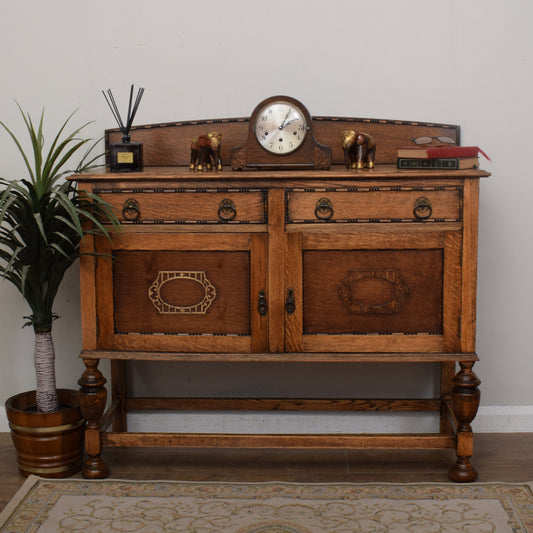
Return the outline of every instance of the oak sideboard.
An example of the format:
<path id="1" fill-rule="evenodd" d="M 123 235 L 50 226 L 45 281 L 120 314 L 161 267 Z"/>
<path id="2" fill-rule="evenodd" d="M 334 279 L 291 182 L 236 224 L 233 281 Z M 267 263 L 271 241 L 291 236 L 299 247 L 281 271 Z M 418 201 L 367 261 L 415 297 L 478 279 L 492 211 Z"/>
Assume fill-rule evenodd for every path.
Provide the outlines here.
<path id="1" fill-rule="evenodd" d="M 239 447 L 255 448 L 455 448 L 458 459 L 448 474 L 454 482 L 473 482 L 478 475 L 470 460 L 473 452 L 472 422 L 479 406 L 479 381 L 472 368 L 478 358 L 475 349 L 478 196 L 480 179 L 490 175 L 482 170 L 397 170 L 396 150 L 417 137 L 447 135 L 459 143 L 459 126 L 412 122 L 330 117 L 313 117 L 315 135 L 322 144 L 331 146 L 332 163 L 329 169 L 232 169 L 229 165 L 229 151 L 246 137 L 247 119 L 224 119 L 146 125 L 132 128 L 132 139 L 143 144 L 145 166 L 143 172 L 97 172 L 75 177 L 81 189 L 97 193 L 113 206 L 123 225 L 111 241 L 87 237 L 82 251 L 98 254 L 81 256 L 82 353 L 86 369 L 79 381 L 81 404 L 86 421 L 86 460 L 82 473 L 89 478 L 103 478 L 109 474 L 102 451 L 105 446 Z M 395 399 L 359 398 L 355 389 L 349 398 L 147 398 L 131 396 L 127 386 L 128 361 L 226 362 L 327 364 L 336 363 L 437 363 L 440 370 L 440 389 L 434 398 Z M 428 434 L 267 434 L 157 433 L 127 432 L 127 413 L 136 410 L 238 410 L 254 411 L 289 410 L 317 411 L 434 412 L 439 421 L 439 432 Z M 345 168 L 338 131 L 349 128 L 368 132 L 377 141 L 376 164 L 372 169 L 353 170 Z M 191 172 L 188 165 L 190 142 L 196 136 L 211 130 L 222 132 L 222 171 Z M 99 359 L 111 359 L 110 402 L 106 409 L 106 379 L 98 369 Z M 107 144 L 119 140 L 118 130 L 106 131 Z"/>

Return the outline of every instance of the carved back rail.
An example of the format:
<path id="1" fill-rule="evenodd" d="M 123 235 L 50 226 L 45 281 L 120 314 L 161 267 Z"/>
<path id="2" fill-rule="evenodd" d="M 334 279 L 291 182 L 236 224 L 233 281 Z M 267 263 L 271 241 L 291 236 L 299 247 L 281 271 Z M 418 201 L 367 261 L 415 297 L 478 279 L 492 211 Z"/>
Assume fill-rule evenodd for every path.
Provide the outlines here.
<path id="1" fill-rule="evenodd" d="M 131 127 L 131 141 L 143 143 L 143 151 L 144 165 L 148 167 L 189 165 L 191 141 L 199 135 L 214 131 L 222 133 L 222 142 L 221 157 L 224 165 L 228 165 L 231 148 L 246 142 L 249 126 L 249 118 L 230 118 L 142 125 Z M 344 158 L 340 138 L 340 131 L 347 129 L 368 133 L 373 137 L 377 144 L 376 163 L 396 163 L 397 147 L 414 145 L 413 139 L 424 136 L 435 137 L 444 136 L 454 139 L 458 146 L 460 142 L 460 127 L 456 125 L 390 120 L 338 117 L 313 117 L 313 128 L 316 139 L 319 143 L 331 146 L 332 154 L 332 164 L 343 164 Z M 109 143 L 121 142 L 121 134 L 119 128 L 105 130 L 106 152 L 106 163 L 108 164 Z"/>

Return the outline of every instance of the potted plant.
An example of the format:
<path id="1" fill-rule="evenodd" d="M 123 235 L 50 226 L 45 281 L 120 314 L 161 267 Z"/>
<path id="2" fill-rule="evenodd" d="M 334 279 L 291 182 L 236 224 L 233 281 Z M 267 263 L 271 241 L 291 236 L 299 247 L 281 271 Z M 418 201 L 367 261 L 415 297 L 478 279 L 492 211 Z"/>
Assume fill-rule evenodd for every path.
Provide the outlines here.
<path id="1" fill-rule="evenodd" d="M 53 309 L 55 297 L 65 273 L 80 255 L 80 243 L 87 233 L 96 233 L 110 238 L 104 223 L 110 223 L 117 228 L 118 221 L 111 208 L 96 195 L 78 191 L 76 182 L 63 179 L 69 174 L 81 172 L 91 167 L 100 156 L 92 157 L 91 153 L 98 142 L 89 147 L 90 140 L 77 136 L 87 123 L 69 133 L 65 131 L 74 113 L 65 120 L 46 151 L 43 131 L 44 121 L 44 109 L 36 128 L 30 116 L 19 107 L 31 144 L 31 149 L 26 152 L 14 133 L 0 120 L 1 125 L 14 141 L 24 161 L 29 177 L 24 179 L 8 180 L 0 177 L 0 274 L 18 289 L 31 310 L 25 325 L 33 327 L 35 338 L 34 360 L 36 375 L 36 390 L 18 394 L 6 400 L 6 409 L 13 439 L 18 454 L 19 470 L 25 475 L 32 473 L 47 477 L 66 477 L 80 470 L 83 457 L 83 438 L 84 424 L 76 391 L 56 388 L 55 371 L 55 354 L 51 326 L 57 317 Z M 67 170 L 74 156 L 82 157 L 75 167 Z"/>

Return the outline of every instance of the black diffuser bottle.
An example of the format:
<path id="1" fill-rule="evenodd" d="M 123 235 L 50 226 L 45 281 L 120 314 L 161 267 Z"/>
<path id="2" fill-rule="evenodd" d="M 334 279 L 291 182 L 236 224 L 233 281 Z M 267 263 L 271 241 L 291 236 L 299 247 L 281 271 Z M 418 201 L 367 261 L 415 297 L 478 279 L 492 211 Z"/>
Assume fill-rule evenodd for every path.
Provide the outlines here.
<path id="1" fill-rule="evenodd" d="M 125 125 L 122 120 L 112 93 L 108 88 L 107 95 L 103 92 L 105 98 L 118 124 L 122 134 L 122 141 L 119 143 L 111 143 L 109 146 L 109 164 L 110 172 L 135 172 L 143 170 L 143 147 L 142 143 L 130 142 L 130 131 L 132 123 L 144 92 L 144 88 L 139 88 L 135 102 L 132 108 L 134 85 L 131 86 L 127 120 Z"/>

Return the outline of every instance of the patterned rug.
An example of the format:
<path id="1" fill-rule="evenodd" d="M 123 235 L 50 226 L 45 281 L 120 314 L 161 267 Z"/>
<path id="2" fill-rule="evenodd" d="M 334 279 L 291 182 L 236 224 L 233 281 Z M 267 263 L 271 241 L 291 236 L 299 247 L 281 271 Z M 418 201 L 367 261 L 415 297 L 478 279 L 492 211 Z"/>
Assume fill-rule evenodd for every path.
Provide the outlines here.
<path id="1" fill-rule="evenodd" d="M 410 532 L 428 533 L 439 532 L 533 532 L 533 499 L 532 484 L 481 483 L 464 485 L 454 484 L 360 484 L 344 483 L 332 484 L 194 482 L 150 481 L 122 481 L 114 480 L 88 481 L 76 479 L 47 480 L 31 476 L 0 515 L 0 533 L 77 533 L 81 532 L 102 533 L 118 532 L 165 533 L 175 532 L 192 533 L 299 533 Z"/>

